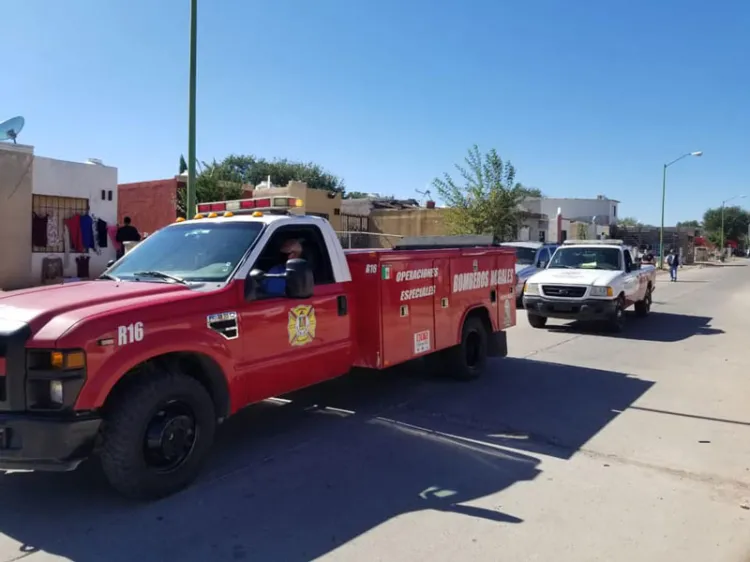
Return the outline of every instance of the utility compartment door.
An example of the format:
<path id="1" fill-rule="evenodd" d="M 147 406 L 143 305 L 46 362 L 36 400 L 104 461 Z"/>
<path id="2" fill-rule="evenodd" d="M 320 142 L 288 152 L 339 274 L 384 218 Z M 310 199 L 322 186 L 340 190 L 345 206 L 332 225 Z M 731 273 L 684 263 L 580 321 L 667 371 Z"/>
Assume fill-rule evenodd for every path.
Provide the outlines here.
<path id="1" fill-rule="evenodd" d="M 426 354 L 433 350 L 435 345 L 434 308 L 434 297 L 436 293 L 437 269 L 431 260 L 385 261 L 381 262 L 381 288 L 383 343 L 383 367 L 388 367 Z"/>
<path id="2" fill-rule="evenodd" d="M 456 327 L 460 319 L 461 312 L 459 308 L 451 306 L 451 272 L 450 259 L 446 258 L 434 260 L 434 266 L 438 272 L 438 276 L 436 284 L 436 293 L 434 297 L 435 319 L 435 350 L 441 350 L 456 345 L 457 341 L 457 331 Z"/>

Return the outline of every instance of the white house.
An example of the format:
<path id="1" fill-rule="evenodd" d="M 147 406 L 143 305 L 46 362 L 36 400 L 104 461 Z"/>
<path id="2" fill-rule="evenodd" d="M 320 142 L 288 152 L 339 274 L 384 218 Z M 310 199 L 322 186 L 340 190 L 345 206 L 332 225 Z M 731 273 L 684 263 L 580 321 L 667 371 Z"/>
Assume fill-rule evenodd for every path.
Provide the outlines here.
<path id="1" fill-rule="evenodd" d="M 554 242 L 558 239 L 557 226 L 557 213 L 560 208 L 563 219 L 563 238 L 576 238 L 575 233 L 567 231 L 572 223 L 582 223 L 590 226 L 589 231 L 589 236 L 596 237 L 609 233 L 609 227 L 617 223 L 619 201 L 607 198 L 602 194 L 593 199 L 577 198 L 528 198 L 522 203 L 522 207 L 530 214 L 529 218 L 525 221 L 519 233 L 519 239 L 538 240 L 543 239 L 550 242 Z"/>
<path id="2" fill-rule="evenodd" d="M 70 247 L 69 238 L 64 235 L 66 227 L 75 216 L 87 215 L 86 222 L 81 224 L 115 227 L 117 219 L 117 169 L 94 160 L 84 163 L 64 161 L 34 155 L 33 146 L 0 144 L 0 236 L 9 243 L 4 246 L 3 259 L 0 263 L 0 289 L 6 290 L 36 285 L 42 283 L 42 264 L 46 258 L 61 258 L 63 265 L 63 277 L 74 278 L 78 276 L 76 257 L 88 255 L 89 277 L 96 277 L 105 269 L 107 262 L 115 257 L 115 247 L 108 235 L 99 239 L 93 235 L 93 247 L 80 252 Z"/>

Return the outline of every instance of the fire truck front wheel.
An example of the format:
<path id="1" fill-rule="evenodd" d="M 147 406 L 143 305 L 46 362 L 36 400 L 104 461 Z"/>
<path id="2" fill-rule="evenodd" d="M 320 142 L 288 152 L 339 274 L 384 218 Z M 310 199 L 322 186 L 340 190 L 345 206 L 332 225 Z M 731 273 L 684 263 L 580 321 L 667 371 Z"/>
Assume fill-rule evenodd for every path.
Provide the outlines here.
<path id="1" fill-rule="evenodd" d="M 470 380 L 478 378 L 485 371 L 488 355 L 488 334 L 484 323 L 479 316 L 469 316 L 464 323 L 462 334 L 461 343 L 448 351 L 448 356 L 450 368 L 449 372 L 452 377 L 461 380 Z"/>
<path id="2" fill-rule="evenodd" d="M 216 414 L 210 395 L 201 383 L 187 375 L 159 370 L 150 372 L 125 388 L 108 409 L 103 426 L 99 455 L 104 472 L 111 485 L 124 496 L 135 499 L 152 500 L 168 496 L 185 488 L 195 479 L 212 446 L 216 425 Z"/>

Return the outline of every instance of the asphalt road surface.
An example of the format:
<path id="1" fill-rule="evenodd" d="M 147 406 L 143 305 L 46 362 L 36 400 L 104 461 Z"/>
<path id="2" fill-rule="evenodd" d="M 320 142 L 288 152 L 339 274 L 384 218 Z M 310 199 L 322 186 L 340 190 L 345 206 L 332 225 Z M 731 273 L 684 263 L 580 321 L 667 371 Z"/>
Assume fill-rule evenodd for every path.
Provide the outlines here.
<path id="1" fill-rule="evenodd" d="M 423 379 L 414 367 L 386 375 L 353 376 L 279 400 L 253 407 L 224 426 L 214 457 L 199 482 L 181 494 L 154 504 L 131 504 L 112 493 L 92 466 L 67 474 L 10 473 L 0 477 L 0 560 L 149 561 L 423 561 L 643 561 L 750 562 L 750 382 L 748 332 L 750 313 L 750 268 L 739 266 L 685 271 L 676 285 L 660 278 L 651 317 L 631 320 L 621 336 L 595 335 L 558 323 L 549 330 L 531 330 L 522 311 L 510 337 L 511 357 L 493 362 L 491 375 L 469 384 Z"/>

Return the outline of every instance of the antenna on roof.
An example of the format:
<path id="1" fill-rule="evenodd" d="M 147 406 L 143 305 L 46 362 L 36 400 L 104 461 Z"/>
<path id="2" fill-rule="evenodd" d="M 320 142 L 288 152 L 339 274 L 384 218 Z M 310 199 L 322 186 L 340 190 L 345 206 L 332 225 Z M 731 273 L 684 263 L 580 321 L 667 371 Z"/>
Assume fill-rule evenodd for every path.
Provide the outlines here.
<path id="1" fill-rule="evenodd" d="M 17 144 L 16 139 L 23 128 L 26 120 L 21 116 L 17 116 L 0 123 L 0 141 L 12 140 L 13 144 Z"/>

